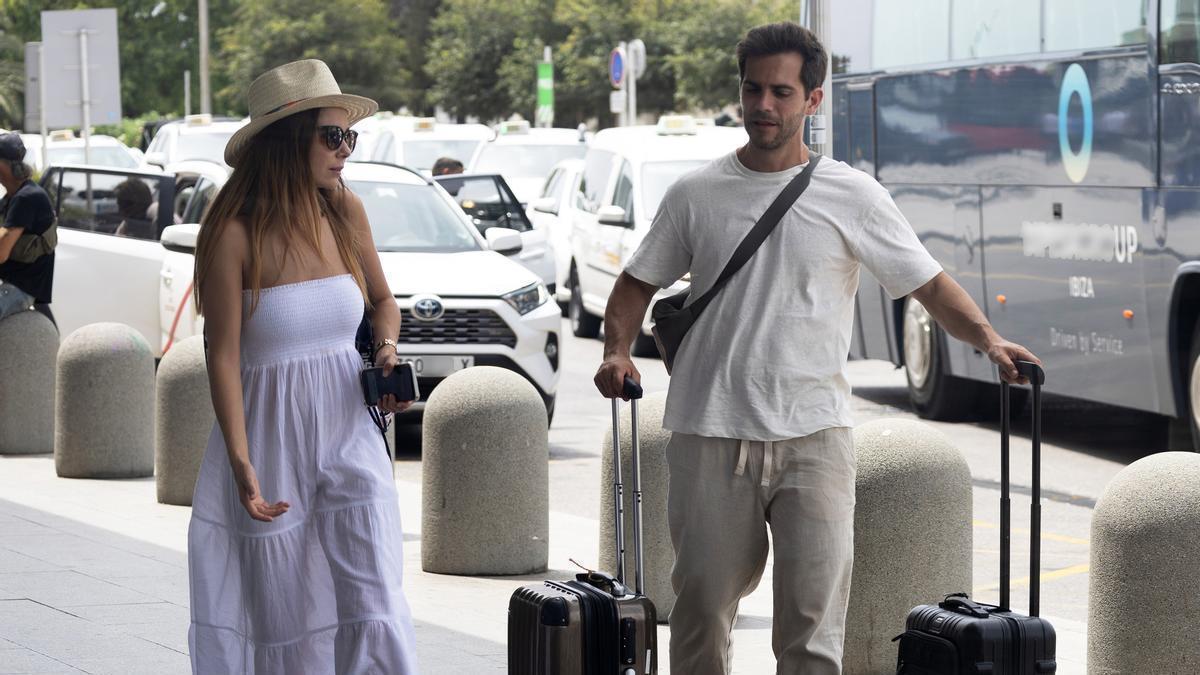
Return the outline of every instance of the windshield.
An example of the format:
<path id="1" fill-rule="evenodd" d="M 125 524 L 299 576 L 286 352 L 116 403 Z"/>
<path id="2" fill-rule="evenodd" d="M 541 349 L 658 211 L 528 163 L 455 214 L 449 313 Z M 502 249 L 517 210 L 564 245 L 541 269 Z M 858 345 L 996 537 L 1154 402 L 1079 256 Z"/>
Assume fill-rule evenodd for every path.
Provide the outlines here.
<path id="1" fill-rule="evenodd" d="M 401 143 L 402 152 L 401 157 L 401 165 L 424 171 L 430 171 L 437 159 L 445 156 L 467 164 L 482 140 L 463 140 L 435 139 L 433 140 L 408 140 Z"/>
<path id="2" fill-rule="evenodd" d="M 583 159 L 587 146 L 581 142 L 575 145 L 501 145 L 489 144 L 482 150 L 477 164 L 471 172 L 478 173 L 499 173 L 511 178 L 545 178 L 558 162 L 567 159 Z"/>
<path id="3" fill-rule="evenodd" d="M 349 187 L 362 199 L 371 227 L 377 250 L 384 251 L 453 252 L 479 250 L 480 246 L 452 202 L 446 199 L 437 187 L 426 185 L 407 185 L 369 181 L 347 181 Z"/>
<path id="4" fill-rule="evenodd" d="M 668 188 L 683 175 L 706 164 L 706 160 L 687 160 L 685 161 L 674 161 L 652 162 L 643 165 L 641 173 L 642 185 L 642 194 L 646 214 L 651 217 L 657 213 L 660 203 Z"/>
<path id="5" fill-rule="evenodd" d="M 174 156 L 170 157 L 168 161 L 175 162 L 186 160 L 204 160 L 224 164 L 224 153 L 225 147 L 233 132 L 219 132 L 214 131 L 202 133 L 180 133 L 177 140 Z"/>
<path id="6" fill-rule="evenodd" d="M 92 147 L 89 152 L 90 156 L 90 162 L 85 162 L 83 147 L 58 148 L 52 148 L 48 150 L 49 164 L 53 165 L 90 163 L 92 165 L 107 166 L 119 168 L 138 168 L 138 162 L 123 148 L 109 146 L 107 147 Z"/>

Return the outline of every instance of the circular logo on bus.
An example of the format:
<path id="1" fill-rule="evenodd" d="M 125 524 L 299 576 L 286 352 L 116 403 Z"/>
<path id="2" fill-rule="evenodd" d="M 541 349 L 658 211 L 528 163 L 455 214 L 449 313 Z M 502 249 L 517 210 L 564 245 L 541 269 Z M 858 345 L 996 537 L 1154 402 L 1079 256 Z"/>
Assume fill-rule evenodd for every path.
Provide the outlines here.
<path id="1" fill-rule="evenodd" d="M 425 295 L 416 297 L 412 306 L 411 313 L 414 318 L 421 321 L 435 321 L 443 316 L 445 309 L 443 304 L 440 298 L 434 295 Z"/>
<path id="2" fill-rule="evenodd" d="M 1093 138 L 1093 113 L 1091 92 L 1086 73 L 1078 63 L 1069 66 L 1063 78 L 1058 105 L 1058 136 L 1063 165 L 1069 179 L 1075 183 L 1081 182 L 1086 175 L 1090 161 Z M 1077 153 L 1071 146 L 1069 132 L 1069 111 L 1071 99 L 1078 94 L 1082 110 L 1082 143 Z"/>

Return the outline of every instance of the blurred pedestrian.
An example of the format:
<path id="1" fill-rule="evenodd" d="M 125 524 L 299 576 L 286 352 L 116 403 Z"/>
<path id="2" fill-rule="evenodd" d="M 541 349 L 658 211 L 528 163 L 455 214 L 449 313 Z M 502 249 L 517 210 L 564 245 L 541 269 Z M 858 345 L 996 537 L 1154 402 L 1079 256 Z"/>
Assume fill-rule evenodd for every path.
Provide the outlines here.
<path id="1" fill-rule="evenodd" d="M 259 675 L 388 673 L 415 674 L 415 640 L 409 607 L 401 587 L 403 560 L 398 498 L 386 447 L 368 412 L 359 383 L 363 363 L 354 343 L 365 303 L 370 307 L 375 363 L 389 373 L 396 367 L 400 314 L 382 270 L 362 201 L 346 187 L 340 174 L 358 139 L 351 126 L 378 109 L 371 99 L 343 94 L 325 62 L 307 59 L 276 67 L 256 79 L 248 89 L 250 121 L 228 141 L 223 158 L 234 170 L 204 216 L 196 251 L 196 304 L 204 316 L 210 389 L 217 419 L 204 456 L 194 494 L 188 544 L 191 603 L 190 649 L 193 672 Z M 388 395 L 379 408 L 398 413 L 411 405 Z"/>
<path id="2" fill-rule="evenodd" d="M 449 157 L 442 157 L 436 160 L 432 168 L 432 175 L 437 176 L 459 174 L 464 173 L 464 166 L 462 162 Z"/>
<path id="3" fill-rule="evenodd" d="M 0 318 L 33 308 L 55 322 L 51 309 L 57 229 L 54 211 L 47 193 L 31 179 L 33 169 L 24 162 L 26 150 L 19 134 L 12 132 L 0 134 L 0 183 L 7 192 L 0 204 Z"/>
<path id="4" fill-rule="evenodd" d="M 114 189 L 118 213 L 122 219 L 113 234 L 154 241 L 158 239 L 155 225 L 148 215 L 148 210 L 153 202 L 153 195 L 151 189 L 142 179 L 131 177 L 120 183 Z"/>
<path id="5" fill-rule="evenodd" d="M 855 464 L 847 364 L 860 269 L 866 268 L 894 298 L 913 295 L 951 335 L 987 354 L 1007 382 L 1021 381 L 1013 361 L 1037 359 L 1027 350 L 998 336 L 975 303 L 927 252 L 885 188 L 868 175 L 838 161 L 810 153 L 803 140 L 804 119 L 822 103 L 827 52 L 811 32 L 791 22 L 755 27 L 737 44 L 737 57 L 749 144 L 677 180 L 667 191 L 649 232 L 615 284 L 607 305 L 604 359 L 594 380 L 605 397 L 619 397 L 625 375 L 641 379 L 629 353 L 654 293 L 691 273 L 691 302 L 711 289 L 742 240 L 788 185 L 812 177 L 808 189 L 782 211 L 772 232 L 704 309 L 684 337 L 675 356 L 663 425 L 673 433 L 665 454 L 669 470 L 668 521 L 676 558 L 671 580 L 678 599 L 670 615 L 670 661 L 673 674 L 706 675 L 730 673 L 731 632 L 739 601 L 755 589 L 768 561 L 768 528 L 774 551 L 773 645 L 779 674 L 829 675 L 840 673 L 853 555 Z"/>

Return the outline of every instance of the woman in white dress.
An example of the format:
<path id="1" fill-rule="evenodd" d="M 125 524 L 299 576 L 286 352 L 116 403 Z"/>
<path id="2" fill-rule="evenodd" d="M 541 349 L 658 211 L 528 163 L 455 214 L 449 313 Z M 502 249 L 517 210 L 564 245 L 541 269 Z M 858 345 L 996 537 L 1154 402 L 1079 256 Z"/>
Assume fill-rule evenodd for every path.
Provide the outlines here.
<path id="1" fill-rule="evenodd" d="M 415 674 L 415 645 L 409 609 L 402 590 L 402 533 L 395 486 L 385 445 L 363 402 L 358 377 L 363 363 L 353 341 L 367 303 L 375 337 L 399 336 L 400 315 L 383 274 L 362 203 L 342 182 L 340 172 L 357 139 L 350 126 L 378 109 L 373 100 L 342 94 L 326 64 L 310 59 L 275 68 L 255 80 L 248 92 L 251 121 L 228 142 L 224 159 L 235 169 L 204 217 L 196 251 L 196 302 L 205 317 L 209 379 L 216 418 L 195 490 L 188 542 L 192 620 L 189 635 L 193 672 L 204 674 Z M 376 344 L 375 363 L 389 372 L 397 363 L 394 338 Z M 391 413 L 411 405 L 388 397 L 380 406 Z"/>

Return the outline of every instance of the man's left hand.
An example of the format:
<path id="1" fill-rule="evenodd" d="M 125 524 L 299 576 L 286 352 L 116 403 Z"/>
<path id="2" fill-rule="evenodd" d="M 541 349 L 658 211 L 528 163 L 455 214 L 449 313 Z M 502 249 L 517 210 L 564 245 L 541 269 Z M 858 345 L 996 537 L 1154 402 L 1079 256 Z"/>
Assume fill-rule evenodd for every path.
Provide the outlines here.
<path id="1" fill-rule="evenodd" d="M 1028 378 L 1020 374 L 1015 365 L 1015 361 L 1029 361 L 1041 365 L 1041 361 L 1031 352 L 1023 346 L 1003 339 L 999 339 L 988 347 L 987 355 L 990 360 L 997 365 L 1002 379 L 1011 384 L 1028 384 Z"/>

